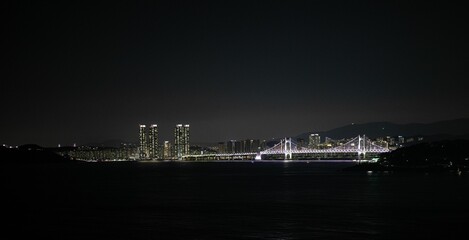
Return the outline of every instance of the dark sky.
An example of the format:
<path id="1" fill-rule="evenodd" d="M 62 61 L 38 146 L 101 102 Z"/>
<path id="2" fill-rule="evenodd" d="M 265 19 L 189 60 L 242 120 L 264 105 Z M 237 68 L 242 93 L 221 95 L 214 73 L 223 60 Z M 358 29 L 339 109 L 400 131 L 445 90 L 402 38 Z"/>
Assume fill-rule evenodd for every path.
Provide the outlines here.
<path id="1" fill-rule="evenodd" d="M 102 3 L 78 1 L 63 1 L 59 3 L 48 3 L 44 1 L 1 2 L 2 26 L 2 54 L 0 99 L 2 104 L 0 132 L 0 143 L 13 144 L 37 143 L 46 146 L 79 144 L 110 139 L 138 140 L 138 124 L 158 123 L 160 131 L 160 141 L 172 140 L 172 130 L 177 123 L 191 123 L 191 142 L 212 142 L 232 139 L 255 138 L 265 139 L 295 135 L 303 132 L 327 130 L 354 122 L 388 121 L 397 123 L 428 122 L 469 116 L 468 71 L 468 15 L 464 7 L 454 3 L 421 1 L 214 1 L 116 2 Z"/>

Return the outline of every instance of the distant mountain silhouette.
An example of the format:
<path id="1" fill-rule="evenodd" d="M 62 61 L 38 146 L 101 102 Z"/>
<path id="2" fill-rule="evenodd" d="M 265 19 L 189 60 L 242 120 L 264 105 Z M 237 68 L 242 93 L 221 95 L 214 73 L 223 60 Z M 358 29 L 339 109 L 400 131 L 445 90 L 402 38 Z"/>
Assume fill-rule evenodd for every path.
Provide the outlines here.
<path id="1" fill-rule="evenodd" d="M 358 135 L 365 135 L 372 138 L 387 136 L 402 136 L 406 137 L 413 136 L 428 136 L 434 138 L 435 140 L 440 139 L 446 139 L 461 138 L 465 139 L 469 137 L 469 118 L 460 119 L 441 121 L 426 124 L 422 123 L 398 124 L 387 122 L 375 122 L 360 124 L 353 124 L 333 129 L 328 131 L 318 132 L 308 132 L 297 135 L 295 138 L 304 138 L 306 141 L 311 133 L 319 133 L 322 141 L 326 136 L 333 139 L 338 139 L 354 137 Z"/>

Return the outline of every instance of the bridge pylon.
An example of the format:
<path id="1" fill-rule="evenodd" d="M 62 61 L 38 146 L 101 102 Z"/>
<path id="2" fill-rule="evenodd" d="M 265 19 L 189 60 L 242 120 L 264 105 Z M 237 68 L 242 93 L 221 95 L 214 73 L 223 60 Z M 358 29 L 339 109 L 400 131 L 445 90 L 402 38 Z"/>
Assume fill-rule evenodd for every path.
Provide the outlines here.
<path id="1" fill-rule="evenodd" d="M 285 158 L 283 159 L 287 160 L 291 160 L 292 158 L 292 143 L 291 138 L 286 138 L 284 139 L 284 143 L 282 147 L 282 148 L 284 152 Z"/>

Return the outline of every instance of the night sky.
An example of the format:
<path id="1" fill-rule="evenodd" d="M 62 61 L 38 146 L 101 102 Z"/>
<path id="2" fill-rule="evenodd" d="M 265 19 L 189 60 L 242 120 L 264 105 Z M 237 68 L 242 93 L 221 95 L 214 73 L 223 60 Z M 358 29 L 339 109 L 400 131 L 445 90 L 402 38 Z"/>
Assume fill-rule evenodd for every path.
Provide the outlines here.
<path id="1" fill-rule="evenodd" d="M 0 143 L 15 144 L 36 143 L 45 146 L 83 144 L 111 139 L 138 141 L 138 124 L 159 124 L 160 141 L 173 140 L 172 134 L 175 124 L 191 124 L 191 142 L 198 143 L 250 138 L 266 139 L 296 135 L 303 132 L 327 130 L 352 123 L 387 121 L 398 123 L 431 122 L 469 116 L 468 71 L 468 15 L 465 8 L 455 3 L 421 1 L 214 1 L 116 2 L 102 3 L 79 1 L 63 1 L 59 3 L 46 3 L 42 1 L 9 1 L 0 3 L 2 23 L 2 54 L 0 100 L 2 105 L 0 131 Z"/>

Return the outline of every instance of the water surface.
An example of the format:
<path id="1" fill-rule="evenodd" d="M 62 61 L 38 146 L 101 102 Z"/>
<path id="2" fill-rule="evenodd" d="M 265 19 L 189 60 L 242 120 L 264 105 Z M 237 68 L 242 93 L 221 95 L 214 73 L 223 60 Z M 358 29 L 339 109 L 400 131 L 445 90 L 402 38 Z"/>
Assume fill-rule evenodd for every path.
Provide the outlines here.
<path id="1" fill-rule="evenodd" d="M 107 163 L 24 165 L 1 166 L 1 172 L 3 207 L 6 233 L 13 233 L 16 239 L 27 236 L 61 239 L 351 239 L 452 238 L 458 234 L 467 237 L 466 229 L 469 211 L 469 172 L 458 175 L 450 173 L 387 173 L 345 172 L 340 170 L 354 163 L 229 163 L 155 163 L 117 162 Z"/>

